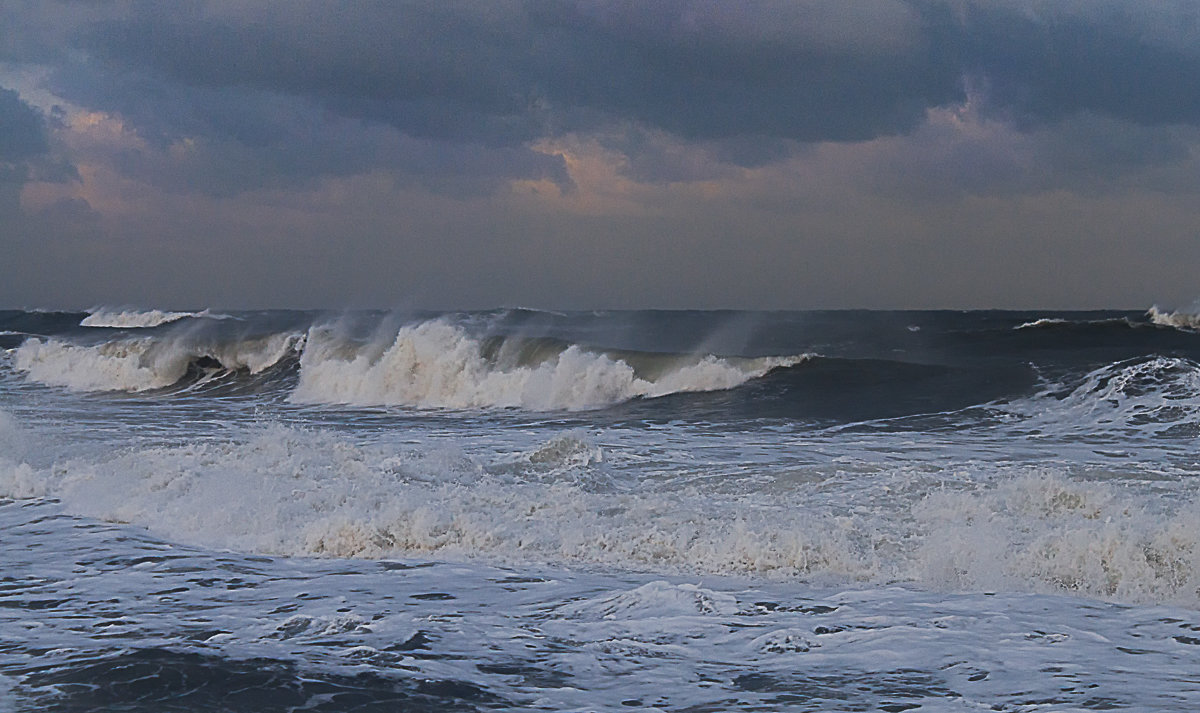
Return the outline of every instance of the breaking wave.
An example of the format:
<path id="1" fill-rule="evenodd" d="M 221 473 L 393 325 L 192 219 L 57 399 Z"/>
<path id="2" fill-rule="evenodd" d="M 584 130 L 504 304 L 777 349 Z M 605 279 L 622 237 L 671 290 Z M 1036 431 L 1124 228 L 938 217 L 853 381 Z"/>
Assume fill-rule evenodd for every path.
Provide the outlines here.
<path id="1" fill-rule="evenodd" d="M 1200 314 L 1181 311 L 1170 312 L 1161 310 L 1156 306 L 1152 306 L 1146 315 L 1155 324 L 1190 331 L 1200 331 Z"/>
<path id="2" fill-rule="evenodd" d="M 153 310 L 94 308 L 78 325 L 84 327 L 113 328 L 150 328 L 188 318 L 233 319 L 230 315 L 216 314 L 207 309 L 199 312 L 184 312 Z"/>
<path id="3" fill-rule="evenodd" d="M 299 383 L 292 397 L 296 402 L 368 405 L 401 405 L 425 408 L 475 408 L 518 407 L 540 410 L 581 410 L 606 406 L 638 397 L 730 389 L 779 367 L 798 364 L 805 356 L 748 359 L 637 354 L 609 354 L 555 341 L 512 338 L 479 339 L 453 324 L 435 320 L 400 328 L 391 342 L 358 344 L 346 341 L 327 328 L 311 329 L 301 361 Z"/>
<path id="4" fill-rule="evenodd" d="M 124 391 L 135 392 L 168 387 L 183 379 L 195 363 L 226 371 L 246 370 L 253 374 L 259 373 L 302 347 L 304 335 L 276 334 L 265 337 L 223 343 L 192 339 L 182 336 L 167 339 L 145 338 L 115 340 L 94 345 L 79 345 L 53 339 L 30 338 L 14 350 L 14 366 L 32 379 L 44 384 L 82 391 Z"/>
<path id="5" fill-rule="evenodd" d="M 1032 321 L 1025 322 L 1012 329 L 1033 329 L 1051 327 L 1059 325 L 1069 324 L 1069 320 L 1058 318 L 1043 318 Z"/>
<path id="6" fill-rule="evenodd" d="M 256 374 L 292 355 L 299 355 L 299 379 L 290 399 L 298 403 L 404 406 L 433 409 L 469 409 L 516 407 L 539 410 L 580 410 L 598 408 L 640 397 L 731 389 L 778 368 L 799 364 L 808 356 L 750 358 L 599 351 L 553 339 L 470 335 L 464 328 L 437 319 L 401 327 L 382 339 L 364 341 L 346 336 L 333 327 L 311 327 L 307 333 L 284 332 L 249 338 L 205 335 L 194 330 L 180 330 L 162 335 L 118 339 L 95 344 L 79 344 L 52 338 L 30 337 L 14 350 L 14 366 L 35 382 L 83 391 L 142 391 L 170 387 L 185 379 L 194 368 Z"/>
<path id="7" fill-rule="evenodd" d="M 191 312 L 174 312 L 155 310 L 112 310 L 101 308 L 95 308 L 80 322 L 80 326 L 87 327 L 132 328 L 149 328 L 178 320 L 187 317 L 196 316 Z"/>
<path id="8" fill-rule="evenodd" d="M 1017 400 L 1002 407 L 1022 417 L 1022 428 L 1037 430 L 1044 433 L 1087 435 L 1092 438 L 1167 437 L 1175 438 L 1200 436 L 1200 364 L 1186 358 L 1158 356 L 1131 360 L 1103 366 L 1090 372 L 1073 384 L 1051 388 L 1031 398 Z"/>

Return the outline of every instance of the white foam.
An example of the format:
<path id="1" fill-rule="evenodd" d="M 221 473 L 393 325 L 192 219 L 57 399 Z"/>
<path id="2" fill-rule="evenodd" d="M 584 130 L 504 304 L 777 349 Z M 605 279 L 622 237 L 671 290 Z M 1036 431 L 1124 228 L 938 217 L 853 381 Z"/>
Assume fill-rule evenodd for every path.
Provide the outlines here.
<path id="1" fill-rule="evenodd" d="M 111 390 L 134 391 L 165 387 L 179 380 L 186 372 L 192 356 L 184 350 L 164 348 L 150 339 L 122 340 L 91 346 L 79 346 L 55 340 L 44 340 L 35 338 L 26 340 L 15 352 L 15 366 L 31 379 L 40 383 L 83 391 L 98 391 Z"/>
<path id="2" fill-rule="evenodd" d="M 199 546 L 287 556 L 380 557 L 418 556 L 512 564 L 573 564 L 668 574 L 752 575 L 825 584 L 911 582 L 927 588 L 1067 593 L 1130 602 L 1200 606 L 1200 507 L 1183 482 L 1173 494 L 1134 488 L 1121 482 L 1083 481 L 1053 470 L 994 469 L 934 487 L 928 472 L 881 468 L 860 488 L 816 482 L 809 486 L 727 488 L 722 478 L 680 485 L 639 483 L 636 489 L 595 487 L 594 462 L 581 459 L 577 474 L 549 478 L 535 454 L 564 449 L 554 439 L 530 451 L 526 472 L 469 457 L 454 448 L 360 445 L 333 433 L 269 426 L 243 442 L 140 448 L 92 458 L 73 458 L 40 468 L 17 456 L 0 455 L 0 497 L 55 497 L 71 513 L 146 527 L 166 538 Z M 594 615 L 635 616 L 639 610 L 724 611 L 729 603 L 688 588 L 652 588 L 634 595 L 587 604 Z M 10 420 L 0 430 L 20 440 Z M 551 459 L 563 469 L 576 456 Z"/>
<path id="3" fill-rule="evenodd" d="M 1118 485 L 1070 480 L 1053 472 L 1016 477 L 993 488 L 931 494 L 916 510 L 926 532 L 914 557 L 919 582 L 957 589 L 1015 589 L 1045 592 L 1066 592 L 1130 602 L 1169 602 L 1196 607 L 1200 602 L 1200 509 L 1194 499 L 1184 498 L 1166 512 Z"/>
<path id="4" fill-rule="evenodd" d="M 1154 324 L 1192 331 L 1200 331 L 1200 313 L 1181 311 L 1170 312 L 1161 310 L 1156 306 L 1152 306 L 1147 315 Z"/>
<path id="5" fill-rule="evenodd" d="M 626 361 L 572 346 L 536 365 L 499 364 L 483 357 L 481 342 L 454 325 L 437 320 L 400 328 L 390 344 L 354 347 L 337 338 L 331 329 L 313 328 L 301 361 L 300 381 L 292 398 L 298 402 L 370 405 L 404 405 L 428 408 L 466 408 L 519 407 L 542 410 L 579 410 L 605 406 L 641 396 L 653 397 L 674 393 L 729 389 L 778 367 L 799 363 L 803 356 L 750 359 L 725 359 L 709 355 L 668 370 L 655 378 L 641 378 Z"/>
<path id="6" fill-rule="evenodd" d="M 1160 356 L 1149 359 L 1106 365 L 1091 372 L 1065 396 L 1053 390 L 1025 399 L 1017 400 L 1003 407 L 1022 416 L 1019 427 L 1059 435 L 1072 434 L 1121 439 L 1133 435 L 1153 436 L 1172 427 L 1200 428 L 1200 365 L 1187 359 Z"/>
<path id="7" fill-rule="evenodd" d="M 0 497 L 27 498 L 42 497 L 48 494 L 48 488 L 50 484 L 45 475 L 26 462 L 30 448 L 30 437 L 22 427 L 7 413 L 0 410 Z"/>
<path id="8" fill-rule="evenodd" d="M 0 481 L 0 496 L 57 496 L 71 512 L 112 521 L 138 523 L 170 538 L 206 546 L 276 554 L 369 557 L 417 554 L 502 561 L 581 562 L 624 568 L 681 571 L 806 573 L 856 578 L 867 576 L 875 565 L 871 557 L 856 554 L 841 525 L 808 509 L 748 511 L 697 492 L 596 492 L 585 478 L 546 482 L 536 474 L 529 480 L 514 478 L 508 470 L 495 475 L 483 463 L 435 449 L 404 453 L 353 444 L 331 434 L 273 426 L 243 444 L 197 444 L 174 448 L 143 448 L 107 458 L 61 462 L 50 468 L 13 473 Z"/>
<path id="9" fill-rule="evenodd" d="M 672 584 L 661 580 L 648 583 L 632 590 L 604 595 L 580 602 L 573 602 L 560 608 L 559 613 L 569 617 L 591 619 L 616 619 L 659 618 L 667 616 L 730 615 L 737 613 L 738 609 L 737 599 L 728 593 L 715 591 L 692 584 Z"/>
<path id="10" fill-rule="evenodd" d="M 1023 323 L 1013 329 L 1024 329 L 1043 328 L 1058 325 L 1067 324 L 1069 320 L 1058 318 L 1043 318 Z"/>
<path id="11" fill-rule="evenodd" d="M 122 339 L 94 345 L 77 345 L 57 340 L 29 339 L 15 350 L 14 366 L 31 379 L 40 383 L 83 391 L 141 391 L 169 386 L 184 376 L 190 363 L 199 356 L 216 359 L 226 370 L 246 369 L 255 374 L 276 363 L 286 355 L 302 347 L 303 335 L 280 333 L 265 337 L 222 344 L 195 342 L 186 337 Z"/>

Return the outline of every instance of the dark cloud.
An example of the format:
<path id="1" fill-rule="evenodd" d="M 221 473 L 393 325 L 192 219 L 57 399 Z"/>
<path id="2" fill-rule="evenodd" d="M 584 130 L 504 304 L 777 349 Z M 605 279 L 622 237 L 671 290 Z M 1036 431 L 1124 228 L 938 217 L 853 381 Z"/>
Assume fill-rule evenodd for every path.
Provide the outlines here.
<path id="1" fill-rule="evenodd" d="M 626 127 L 630 176 L 653 181 L 685 180 L 721 174 L 720 162 L 754 167 L 793 154 L 803 142 L 862 140 L 911 133 L 924 123 L 928 109 L 964 101 L 964 81 L 980 93 L 985 113 L 1027 130 L 1087 113 L 1145 125 L 1200 122 L 1200 57 L 1185 41 L 1159 42 L 1128 17 L 1139 6 L 1109 2 L 1121 12 L 1032 12 L 1015 3 L 951 4 L 930 0 L 896 0 L 721 3 L 698 0 L 627 1 L 510 0 L 493 3 L 294 2 L 286 13 L 262 3 L 135 3 L 105 20 L 83 24 L 76 36 L 92 60 L 61 65 L 51 81 L 57 91 L 87 106 L 119 113 L 147 139 L 165 146 L 181 137 L 208 137 L 217 153 L 194 174 L 200 183 L 240 145 L 255 170 L 233 169 L 239 180 L 216 180 L 227 190 L 273 179 L 359 171 L 388 161 L 435 184 L 485 186 L 502 177 L 549 178 L 566 185 L 562 165 L 553 165 L 524 148 L 541 137 Z M 329 115 L 387 125 L 417 140 L 410 155 L 349 138 L 330 141 Z M 710 161 L 638 150 L 642 128 L 705 144 Z M 126 157 L 130 169 L 146 162 Z"/>
<path id="2" fill-rule="evenodd" d="M 6 248 L 7 242 L 19 239 L 19 234 L 23 231 L 25 218 L 21 205 L 21 193 L 26 183 L 34 177 L 36 169 L 47 167 L 53 169 L 55 165 L 46 161 L 49 148 L 45 120 L 40 112 L 23 101 L 15 91 L 0 87 L 0 226 L 0 248 Z M 54 175 L 52 169 L 44 172 Z"/>
<path id="3" fill-rule="evenodd" d="M 356 3 L 346 6 L 299 3 L 287 18 L 262 12 L 211 12 L 198 3 L 142 6 L 128 16 L 87 29 L 85 46 L 123 72 L 150 68 L 191 87 L 245 87 L 312 97 L 339 113 L 387 122 L 415 136 L 499 144 L 521 143 L 549 133 L 590 128 L 609 119 L 633 120 L 695 140 L 755 135 L 810 141 L 862 139 L 908 131 L 919 123 L 926 108 L 960 100 L 964 74 L 985 83 L 997 111 L 1025 121 L 1052 121 L 1084 110 L 1142 123 L 1200 122 L 1200 56 L 1173 45 L 1152 43 L 1119 13 L 1027 15 L 1006 6 L 971 5 L 960 15 L 941 3 L 750 2 L 735 5 L 677 0 L 601 3 L 548 1 L 498 4 L 489 11 L 459 3 Z M 900 37 L 885 42 L 884 22 Z"/>
<path id="4" fill-rule="evenodd" d="M 1137 22 L 1138 4 L 1130 3 L 1123 12 L 1095 12 L 1089 15 L 1072 12 L 1044 13 L 1035 17 L 1002 7 L 974 6 L 967 11 L 962 26 L 941 28 L 940 32 L 963 37 L 963 71 L 977 79 L 985 89 L 991 112 L 1025 126 L 1056 121 L 1084 112 L 1103 115 L 1144 125 L 1173 124 L 1200 124 L 1200 52 L 1200 27 L 1197 23 L 1198 6 L 1175 6 L 1177 27 L 1191 25 L 1192 47 L 1158 41 Z"/>
<path id="5" fill-rule="evenodd" d="M 44 119 L 38 111 L 24 102 L 15 91 L 0 87 L 0 162 L 12 162 L 23 161 L 47 152 L 48 148 Z"/>
<path id="6" fill-rule="evenodd" d="M 926 107 L 960 98 L 959 68 L 919 34 L 919 13 L 900 2 L 740 3 L 733 12 L 725 4 L 672 1 L 653 3 L 530 2 L 497 4 L 486 10 L 468 3 L 408 3 L 298 4 L 284 17 L 241 12 L 207 13 L 200 4 L 145 5 L 129 15 L 85 29 L 84 44 L 112 73 L 152 71 L 192 88 L 247 88 L 310 97 L 339 114 L 386 122 L 414 136 L 502 145 L 520 144 L 548 134 L 587 129 L 615 120 L 640 122 L 695 140 L 757 135 L 805 140 L 852 140 L 905 131 L 920 122 Z"/>
<path id="7" fill-rule="evenodd" d="M 1197 25 L 1185 2 L 1174 6 L 1178 19 L 1133 3 L 1106 3 L 1107 12 L 1025 12 L 1015 2 L 947 3 L 936 0 L 836 0 L 724 2 L 669 0 L 654 2 L 559 0 L 394 3 L 377 0 L 343 4 L 297 1 L 286 9 L 263 3 L 218 4 L 193 1 L 174 3 L 139 2 L 111 7 L 105 20 L 95 4 L 74 37 L 93 60 L 58 85 L 83 100 L 105 99 L 158 129 L 184 133 L 207 128 L 252 146 L 272 139 L 270 98 L 249 98 L 256 93 L 304 97 L 339 115 L 385 122 L 414 137 L 497 146 L 519 145 L 544 136 L 631 121 L 696 141 L 749 137 L 803 141 L 850 141 L 909 132 L 922 122 L 926 109 L 962 100 L 964 76 L 986 89 L 993 112 L 1026 123 L 1054 121 L 1085 111 L 1145 124 L 1200 123 L 1200 57 L 1184 39 L 1157 43 L 1138 17 L 1155 11 L 1157 26 Z M 44 36 L 60 13 L 42 10 L 33 24 Z M 1075 7 L 1065 2 L 1038 4 L 1039 8 Z"/>
<path id="8" fill-rule="evenodd" d="M 146 148 L 119 147 L 108 160 L 126 175 L 176 192 L 197 191 L 210 195 L 231 195 L 250 189 L 307 185 L 326 176 L 343 176 L 375 170 L 393 170 L 401 180 L 419 183 L 439 192 L 461 195 L 485 193 L 506 179 L 547 179 L 569 189 L 570 181 L 561 157 L 547 155 L 523 146 L 498 146 L 412 137 L 384 124 L 343 116 L 304 97 L 241 86 L 189 86 L 149 74 L 107 72 L 93 66 L 68 65 L 55 72 L 48 81 L 58 90 L 84 105 L 116 114 L 136 130 Z"/>
<path id="9" fill-rule="evenodd" d="M 200 3 L 138 5 L 136 12 L 84 29 L 83 45 L 106 64 L 106 72 L 154 72 L 192 88 L 244 88 L 312 98 L 341 115 L 386 121 L 420 137 L 465 139 L 494 145 L 521 143 L 539 135 L 538 119 L 529 112 L 532 97 L 519 95 L 522 83 L 505 76 L 527 38 L 506 22 L 493 28 L 464 4 L 367 2 L 338 5 L 298 2 L 283 15 L 267 6 L 248 5 L 225 14 L 210 12 Z"/>
<path id="10" fill-rule="evenodd" d="M 884 42 L 874 26 L 864 26 L 857 35 L 842 16 L 856 14 L 852 3 L 740 3 L 732 10 L 720 3 L 675 2 L 651 3 L 546 3 L 535 6 L 537 45 L 544 49 L 531 64 L 538 83 L 552 104 L 587 107 L 600 114 L 642 123 L 690 139 L 706 140 L 755 135 L 808 141 L 861 139 L 906 131 L 921 121 L 925 108 L 961 97 L 957 72 L 939 58 L 940 48 L 930 46 L 903 24 L 895 28 L 900 40 Z M 903 19 L 914 20 L 901 4 L 890 3 L 885 7 L 901 9 Z M 810 8 L 809 16 L 786 12 L 787 8 Z"/>

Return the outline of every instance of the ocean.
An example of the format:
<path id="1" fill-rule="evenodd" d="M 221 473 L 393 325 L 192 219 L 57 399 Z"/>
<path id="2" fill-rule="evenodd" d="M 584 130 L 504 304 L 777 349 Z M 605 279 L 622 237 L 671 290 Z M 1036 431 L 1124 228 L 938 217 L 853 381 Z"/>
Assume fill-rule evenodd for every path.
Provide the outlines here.
<path id="1" fill-rule="evenodd" d="M 37 711 L 985 711 L 1200 711 L 1200 317 L 1173 312 L 634 311 L 561 313 L 516 309 L 470 312 L 179 312 L 97 308 L 86 312 L 0 311 L 0 710 Z"/>

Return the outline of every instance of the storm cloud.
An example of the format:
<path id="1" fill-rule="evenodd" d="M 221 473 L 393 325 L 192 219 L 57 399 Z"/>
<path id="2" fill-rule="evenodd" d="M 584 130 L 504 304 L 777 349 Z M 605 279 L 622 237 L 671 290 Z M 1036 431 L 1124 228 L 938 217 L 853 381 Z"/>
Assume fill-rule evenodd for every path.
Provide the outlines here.
<path id="1" fill-rule="evenodd" d="M 1025 122 L 1053 121 L 1085 110 L 1147 124 L 1200 122 L 1200 53 L 1187 44 L 1155 43 L 1133 31 L 1122 12 L 1057 12 L 1035 16 L 1010 7 L 969 4 L 959 9 L 933 2 L 788 2 L 761 0 L 737 4 L 668 0 L 661 2 L 354 3 L 346 6 L 304 1 L 287 7 L 219 3 L 145 4 L 123 15 L 79 30 L 77 41 L 113 75 L 153 73 L 193 89 L 250 89 L 306 97 L 341 115 L 386 122 L 413 136 L 518 145 L 548 134 L 591 129 L 606 122 L 633 121 L 695 140 L 757 135 L 812 141 L 849 141 L 908 131 L 920 123 L 927 108 L 962 100 L 965 79 L 987 87 L 991 110 Z M 253 140 L 256 124 L 247 127 L 213 109 L 194 119 Z M 155 95 L 129 88 L 113 95 L 127 112 Z M 1197 26 L 1196 7 L 1180 3 L 1176 26 Z M 166 122 L 172 118 L 162 105 L 155 114 Z M 179 100 L 162 94 L 164 106 Z"/>
<path id="2" fill-rule="evenodd" d="M 0 296 L 9 301 L 212 301 L 219 292 L 236 305 L 418 302 L 432 306 L 484 306 L 517 302 L 555 306 L 1020 306 L 1126 306 L 1147 300 L 1191 301 L 1197 288 L 1173 269 L 1197 254 L 1200 180 L 1200 11 L 1193 2 L 958 0 L 575 1 L 271 3 L 192 0 L 185 2 L 13 2 L 0 12 L 9 31 L 0 41 L 0 181 L 9 188 L 0 210 L 25 238 L 2 237 L 13 259 L 38 264 L 100 262 L 141 287 L 110 297 L 103 282 L 11 284 Z M 268 276 L 250 289 L 223 275 L 224 293 L 209 288 L 233 253 Z M 1029 239 L 1045 254 L 1038 270 L 1006 256 Z M 186 263 L 196 272 L 174 288 L 154 274 Z M 1117 230 L 1128 223 L 1157 231 L 1124 238 L 1144 246 L 1131 256 Z M 989 260 L 1002 269 L 985 289 L 971 277 Z M 296 287 L 285 275 L 312 275 L 320 289 Z"/>

